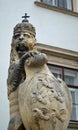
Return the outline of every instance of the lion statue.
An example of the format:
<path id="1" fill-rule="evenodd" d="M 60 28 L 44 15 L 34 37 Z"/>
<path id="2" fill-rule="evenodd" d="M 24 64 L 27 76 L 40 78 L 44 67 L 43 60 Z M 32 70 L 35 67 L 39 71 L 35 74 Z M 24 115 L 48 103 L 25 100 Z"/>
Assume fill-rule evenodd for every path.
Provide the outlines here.
<path id="1" fill-rule="evenodd" d="M 34 26 L 30 23 L 29 23 L 27 19 L 24 19 L 22 22 L 17 24 L 14 29 L 11 47 L 10 60 L 10 65 L 8 71 L 8 77 L 7 81 L 8 91 L 8 97 L 10 105 L 10 119 L 8 127 L 8 130 L 66 130 L 69 123 L 70 118 L 72 110 L 72 100 L 70 92 L 67 86 L 63 80 L 61 79 L 56 79 L 52 73 L 50 71 L 47 65 L 48 59 L 46 55 L 47 54 L 42 53 L 37 49 L 37 45 L 36 38 L 35 39 L 36 34 Z"/>

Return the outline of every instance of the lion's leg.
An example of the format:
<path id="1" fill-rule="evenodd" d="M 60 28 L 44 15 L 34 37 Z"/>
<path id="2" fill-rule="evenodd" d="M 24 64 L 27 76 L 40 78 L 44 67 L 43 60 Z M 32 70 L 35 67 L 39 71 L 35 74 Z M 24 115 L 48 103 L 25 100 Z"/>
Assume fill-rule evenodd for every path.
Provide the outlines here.
<path id="1" fill-rule="evenodd" d="M 24 126 L 23 125 L 22 121 L 19 110 L 18 99 L 18 90 L 17 90 L 13 92 L 9 95 L 10 107 L 10 119 L 9 123 L 8 130 L 25 130 Z"/>

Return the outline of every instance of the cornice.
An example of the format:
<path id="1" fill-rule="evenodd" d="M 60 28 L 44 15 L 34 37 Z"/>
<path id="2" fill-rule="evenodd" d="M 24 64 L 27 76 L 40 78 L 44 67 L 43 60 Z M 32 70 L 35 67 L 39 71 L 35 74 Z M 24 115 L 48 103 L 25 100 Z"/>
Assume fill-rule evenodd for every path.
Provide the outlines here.
<path id="1" fill-rule="evenodd" d="M 77 61 L 78 63 L 78 52 L 74 51 L 61 48 L 52 46 L 39 43 L 38 44 L 38 48 L 39 50 L 40 48 L 41 52 L 45 52 L 46 54 L 55 56 L 64 58 Z"/>

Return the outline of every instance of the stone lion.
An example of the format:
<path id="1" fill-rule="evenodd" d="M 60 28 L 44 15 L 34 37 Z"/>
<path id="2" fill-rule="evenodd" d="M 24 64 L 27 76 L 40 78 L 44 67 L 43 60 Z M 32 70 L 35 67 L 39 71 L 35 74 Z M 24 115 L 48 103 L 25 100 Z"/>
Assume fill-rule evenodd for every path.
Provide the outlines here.
<path id="1" fill-rule="evenodd" d="M 47 65 L 47 57 L 45 54 L 38 51 L 35 37 L 36 33 L 35 34 L 35 29 L 31 23 L 24 21 L 23 22 L 16 25 L 14 29 L 13 37 L 11 47 L 10 61 L 10 65 L 8 73 L 8 78 L 7 82 L 8 86 L 8 96 L 10 104 L 10 119 L 8 127 L 8 130 L 66 130 L 69 123 L 70 118 L 72 109 L 72 101 L 70 92 L 64 81 L 60 79 L 56 79 L 52 73 L 50 71 Z"/>

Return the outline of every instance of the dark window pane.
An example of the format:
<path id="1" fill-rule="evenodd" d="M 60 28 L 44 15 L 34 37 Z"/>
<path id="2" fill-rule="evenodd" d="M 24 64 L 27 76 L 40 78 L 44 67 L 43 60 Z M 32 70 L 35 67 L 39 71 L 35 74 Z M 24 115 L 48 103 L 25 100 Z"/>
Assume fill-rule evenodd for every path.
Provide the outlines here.
<path id="1" fill-rule="evenodd" d="M 68 69 L 64 69 L 64 78 L 65 82 L 69 85 L 78 86 L 78 71 Z"/>
<path id="2" fill-rule="evenodd" d="M 51 5 L 62 8 L 70 10 L 72 10 L 72 0 L 41 0 L 41 2 Z"/>
<path id="3" fill-rule="evenodd" d="M 73 120 L 78 121 L 78 89 L 72 88 L 73 89 L 69 88 L 70 91 L 72 96 L 72 106 L 73 104 L 72 111 L 71 120 Z"/>
<path id="4" fill-rule="evenodd" d="M 58 5 L 59 3 L 59 7 L 66 8 L 67 8 L 67 0 L 57 0 L 59 1 Z"/>
<path id="5" fill-rule="evenodd" d="M 42 0 L 43 3 L 52 4 L 52 0 Z"/>

